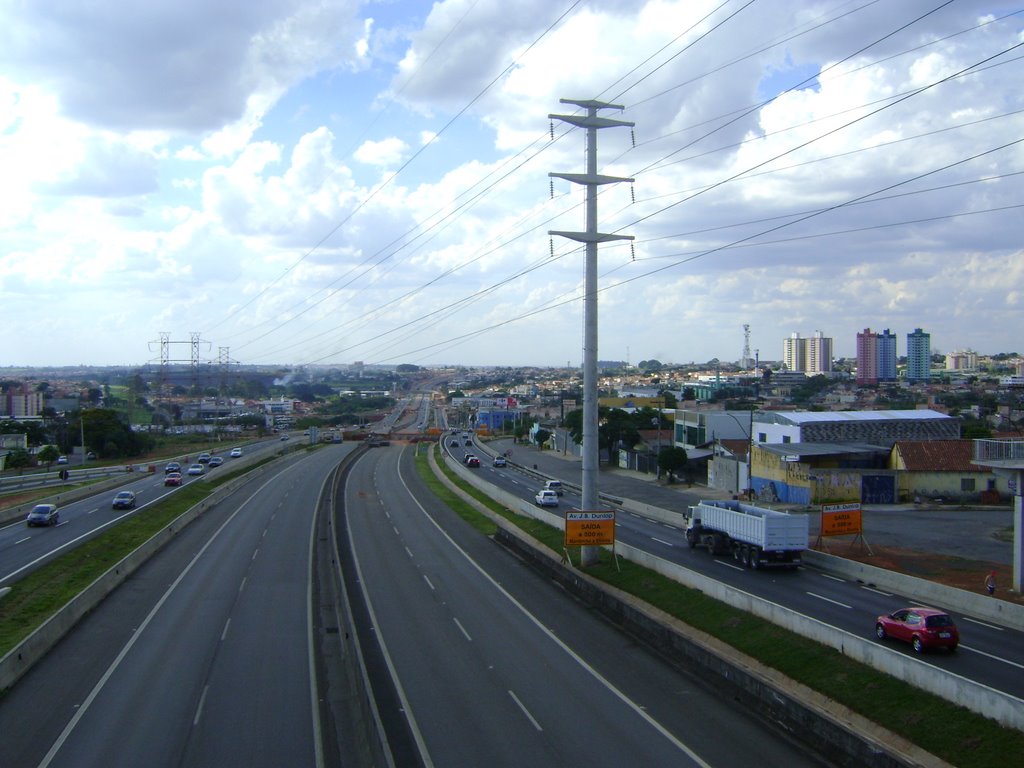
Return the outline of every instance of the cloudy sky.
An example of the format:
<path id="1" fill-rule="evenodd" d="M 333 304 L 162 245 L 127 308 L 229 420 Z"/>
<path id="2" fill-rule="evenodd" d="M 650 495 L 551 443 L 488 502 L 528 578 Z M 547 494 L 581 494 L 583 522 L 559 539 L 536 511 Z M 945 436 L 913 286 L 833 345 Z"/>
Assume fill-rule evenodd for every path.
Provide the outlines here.
<path id="1" fill-rule="evenodd" d="M 584 254 L 579 243 L 547 233 L 586 229 L 584 188 L 548 174 L 585 172 L 585 131 L 548 115 L 582 113 L 559 99 L 593 99 L 625 107 L 599 114 L 634 124 L 597 131 L 598 173 L 635 180 L 599 187 L 597 229 L 635 237 L 599 246 L 600 358 L 676 362 L 740 359 L 748 323 L 751 350 L 776 361 L 788 334 L 832 336 L 837 356 L 854 355 L 856 331 L 891 329 L 903 355 L 906 334 L 919 327 L 931 333 L 933 350 L 1024 351 L 1024 14 L 996 3 L 904 0 L 446 0 L 430 4 L 413 0 L 147 0 L 141 3 L 0 0 L 0 365 L 140 365 L 168 359 L 228 360 L 248 364 L 417 363 L 578 365 L 582 359 Z"/>

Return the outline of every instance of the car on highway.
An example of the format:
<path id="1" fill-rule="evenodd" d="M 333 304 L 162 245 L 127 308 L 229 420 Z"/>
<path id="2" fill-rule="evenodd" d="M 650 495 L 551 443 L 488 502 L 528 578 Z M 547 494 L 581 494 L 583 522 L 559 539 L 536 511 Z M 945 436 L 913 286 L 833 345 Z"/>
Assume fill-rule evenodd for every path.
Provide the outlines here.
<path id="1" fill-rule="evenodd" d="M 27 527 L 56 525 L 59 521 L 59 513 L 57 505 L 53 504 L 37 504 L 31 509 L 26 518 Z"/>
<path id="2" fill-rule="evenodd" d="M 507 464 L 506 458 L 502 456 L 496 456 L 491 463 L 495 467 L 505 467 Z"/>
<path id="3" fill-rule="evenodd" d="M 206 472 L 206 468 L 204 464 L 195 463 L 190 466 L 187 471 L 187 474 L 192 475 L 202 475 Z"/>
<path id="4" fill-rule="evenodd" d="M 554 491 L 548 490 L 540 490 L 535 497 L 535 502 L 538 506 L 547 507 L 545 506 L 555 507 L 559 507 L 559 500 L 558 496 Z"/>
<path id="5" fill-rule="evenodd" d="M 224 461 L 223 457 L 219 456 L 212 456 L 208 463 L 209 468 L 213 468 L 221 465 Z"/>
<path id="6" fill-rule="evenodd" d="M 183 475 L 179 472 L 172 472 L 165 475 L 164 486 L 181 486 L 183 482 Z"/>
<path id="7" fill-rule="evenodd" d="M 286 441 L 290 439 L 290 437 L 288 434 L 284 434 L 280 436 L 280 441 Z"/>
<path id="8" fill-rule="evenodd" d="M 881 640 L 892 638 L 910 643 L 917 653 L 940 648 L 955 651 L 959 642 L 958 630 L 951 616 L 947 613 L 937 609 L 925 607 L 907 607 L 889 614 L 880 616 L 876 619 L 875 634 Z"/>
<path id="9" fill-rule="evenodd" d="M 181 471 L 181 466 L 179 462 L 173 461 L 168 463 L 165 467 L 165 474 Z"/>
<path id="10" fill-rule="evenodd" d="M 466 465 L 472 468 L 479 468 L 481 465 L 480 459 L 473 455 L 472 455 L 467 458 Z"/>
<path id="11" fill-rule="evenodd" d="M 130 509 L 136 506 L 136 494 L 128 489 L 117 493 L 112 501 L 112 509 Z"/>
<path id="12" fill-rule="evenodd" d="M 470 447 L 474 444 L 473 443 L 471 439 L 467 439 L 463 442 L 465 446 Z"/>
<path id="13" fill-rule="evenodd" d="M 460 446 L 460 444 L 457 440 L 453 440 L 449 442 L 450 447 L 454 447 L 456 448 Z"/>
<path id="14" fill-rule="evenodd" d="M 66 464 L 68 463 L 68 459 L 66 455 L 59 455 L 56 462 L 58 464 Z"/>
<path id="15" fill-rule="evenodd" d="M 544 485 L 543 490 L 548 490 L 554 492 L 558 496 L 563 495 L 563 487 L 561 482 L 557 480 L 547 480 Z"/>
<path id="16" fill-rule="evenodd" d="M 211 454 L 207 452 L 202 452 L 197 458 L 197 463 L 205 464 L 209 462 L 211 458 Z"/>
<path id="17" fill-rule="evenodd" d="M 231 449 L 229 456 L 233 458 L 242 457 L 242 448 L 236 447 Z"/>

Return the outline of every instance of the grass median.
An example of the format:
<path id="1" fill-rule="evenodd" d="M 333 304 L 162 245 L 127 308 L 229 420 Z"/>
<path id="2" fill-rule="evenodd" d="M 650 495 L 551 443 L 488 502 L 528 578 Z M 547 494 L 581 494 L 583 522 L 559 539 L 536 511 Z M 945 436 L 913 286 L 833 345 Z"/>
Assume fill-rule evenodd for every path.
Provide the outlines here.
<path id="1" fill-rule="evenodd" d="M 277 458 L 276 454 L 245 468 L 209 476 L 202 482 L 191 482 L 153 505 L 137 511 L 129 517 L 90 540 L 59 556 L 10 585 L 11 591 L 0 600 L 0 658 L 7 653 L 105 572 L 178 517 L 213 492 L 218 486 Z"/>
<path id="2" fill-rule="evenodd" d="M 951 764 L 965 768 L 1005 768 L 1008 756 L 1024 754 L 1024 733 L 1009 728 L 850 659 L 834 650 L 716 600 L 624 559 L 615 564 L 610 553 L 602 549 L 599 563 L 586 569 L 587 574 L 639 598 L 687 624 L 714 637 L 796 681 L 836 701 Z M 529 517 L 518 515 L 463 481 L 447 467 L 438 452 L 438 464 L 449 479 L 469 495 L 558 554 L 563 552 L 563 532 Z M 495 524 L 453 493 L 431 472 L 425 453 L 417 453 L 417 471 L 432 490 L 461 516 L 484 533 L 494 533 Z M 567 551 L 573 562 L 579 562 L 578 548 Z"/>

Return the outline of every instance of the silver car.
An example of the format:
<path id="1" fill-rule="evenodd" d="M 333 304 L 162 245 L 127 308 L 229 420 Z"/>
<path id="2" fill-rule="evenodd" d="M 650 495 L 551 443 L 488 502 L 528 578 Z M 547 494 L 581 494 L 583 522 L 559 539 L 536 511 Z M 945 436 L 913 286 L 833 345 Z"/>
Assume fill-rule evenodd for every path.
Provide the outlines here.
<path id="1" fill-rule="evenodd" d="M 27 516 L 26 521 L 28 527 L 56 525 L 59 521 L 59 512 L 56 504 L 39 504 L 34 506 Z"/>

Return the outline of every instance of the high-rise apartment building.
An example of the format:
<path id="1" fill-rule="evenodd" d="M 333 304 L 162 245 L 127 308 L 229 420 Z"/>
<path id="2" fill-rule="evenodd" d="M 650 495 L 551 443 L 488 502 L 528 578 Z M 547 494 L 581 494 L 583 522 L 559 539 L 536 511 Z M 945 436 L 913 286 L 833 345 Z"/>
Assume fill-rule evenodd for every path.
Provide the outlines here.
<path id="1" fill-rule="evenodd" d="M 857 334 L 856 354 L 857 358 L 857 368 L 856 383 L 861 384 L 875 384 L 881 381 L 896 381 L 896 336 L 887 329 L 880 333 L 875 333 L 868 328 Z"/>
<path id="2" fill-rule="evenodd" d="M 907 366 L 906 377 L 908 382 L 913 383 L 927 382 L 930 378 L 931 363 L 930 334 L 923 332 L 921 328 L 916 328 L 913 333 L 907 334 Z"/>
<path id="3" fill-rule="evenodd" d="M 973 370 L 977 369 L 977 353 L 968 350 L 966 351 L 957 351 L 946 355 L 946 370 L 954 371 L 959 370 Z"/>
<path id="4" fill-rule="evenodd" d="M 803 338 L 797 333 L 793 333 L 789 338 L 784 339 L 783 362 L 787 370 L 812 374 L 826 373 L 832 371 L 832 338 L 823 336 L 822 331 L 815 331 L 814 337 Z"/>

